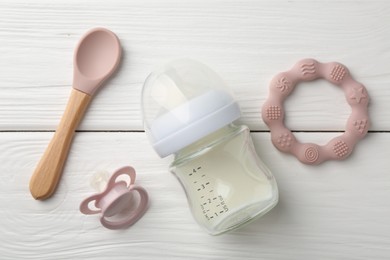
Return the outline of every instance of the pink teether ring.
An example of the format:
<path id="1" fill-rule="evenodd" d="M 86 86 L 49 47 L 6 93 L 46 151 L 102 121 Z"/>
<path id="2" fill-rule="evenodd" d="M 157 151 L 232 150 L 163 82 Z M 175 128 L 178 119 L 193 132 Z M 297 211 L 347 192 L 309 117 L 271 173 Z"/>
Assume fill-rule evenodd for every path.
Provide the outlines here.
<path id="1" fill-rule="evenodd" d="M 291 70 L 280 73 L 273 78 L 270 84 L 270 93 L 268 98 L 262 108 L 262 117 L 264 121 L 270 129 L 272 142 L 276 148 L 283 152 L 289 153 L 295 156 L 302 162 L 306 164 L 319 164 L 327 160 L 342 160 L 349 156 L 357 142 L 366 135 L 369 127 L 368 106 L 369 96 L 364 86 L 352 78 L 348 70 L 344 65 L 335 62 L 329 63 L 321 63 L 313 59 L 304 59 L 295 64 Z M 348 103 L 352 109 L 352 113 L 348 120 L 345 132 L 340 136 L 334 138 L 325 145 L 321 146 L 311 143 L 302 143 L 298 142 L 294 135 L 284 124 L 284 119 L 285 113 L 283 109 L 283 102 L 293 90 L 297 83 L 304 81 L 311 81 L 319 78 L 323 78 L 332 83 L 340 87 L 344 92 Z"/>
<path id="2" fill-rule="evenodd" d="M 136 175 L 134 169 L 128 166 L 118 169 L 110 178 L 104 191 L 86 198 L 80 205 L 80 211 L 85 215 L 101 213 L 101 217 L 100 220 L 103 226 L 110 229 L 119 229 L 128 227 L 135 223 L 146 211 L 148 203 L 148 195 L 145 189 L 134 184 Z M 139 197 L 139 202 L 136 208 L 129 211 L 126 210 L 132 206 L 133 200 L 133 193 L 138 191 Z M 111 220 L 108 218 L 120 214 L 126 211 L 126 214 L 118 220 Z M 127 175 L 130 179 L 129 185 L 125 181 L 117 180 L 119 176 L 122 176 Z M 95 209 L 90 208 L 90 202 L 94 202 Z"/>

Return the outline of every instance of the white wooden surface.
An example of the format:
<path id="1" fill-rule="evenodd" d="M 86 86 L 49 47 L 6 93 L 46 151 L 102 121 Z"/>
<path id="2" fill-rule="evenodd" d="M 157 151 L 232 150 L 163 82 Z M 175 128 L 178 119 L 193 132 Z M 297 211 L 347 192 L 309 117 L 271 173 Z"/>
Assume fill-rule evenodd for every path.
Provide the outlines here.
<path id="1" fill-rule="evenodd" d="M 340 259 L 390 259 L 390 181 L 388 152 L 390 133 L 390 1 L 202 1 L 158 0 L 134 1 L 119 0 L 59 1 L 42 0 L 32 1 L 1 0 L 0 6 L 0 259 Z M 144 79 L 154 67 L 172 59 L 183 56 L 198 59 L 215 69 L 235 91 L 244 115 L 241 122 L 250 126 L 258 153 L 274 173 L 280 188 L 280 202 L 269 214 L 241 229 L 218 237 L 209 236 L 200 229 L 191 217 L 183 191 L 176 179 L 167 170 L 172 158 L 160 159 L 151 148 L 143 131 L 140 107 L 140 93 Z M 289 69 L 298 59 L 312 57 L 324 62 L 338 61 L 348 66 L 356 79 L 366 85 L 371 97 L 370 110 L 372 126 L 368 135 L 346 161 L 326 163 L 316 167 L 303 165 L 290 156 L 280 153 L 272 146 L 267 129 L 260 116 L 260 108 L 268 94 L 268 82 L 276 72 Z M 124 57 L 120 70 L 96 96 L 75 138 L 58 192 L 52 199 L 42 202 L 32 200 L 28 190 L 29 178 L 52 135 L 66 104 L 72 80 L 72 55 L 75 44 L 85 31 L 95 26 L 104 26 L 116 32 L 122 42 Z M 102 228 L 96 216 L 84 216 L 77 210 L 81 200 L 94 192 L 87 182 L 96 171 L 113 170 L 129 163 L 138 171 L 138 182 L 149 191 L 151 202 L 148 212 L 136 225 L 124 231 L 112 231 Z M 342 131 L 350 110 L 341 91 L 324 81 L 300 85 L 286 103 L 288 114 L 287 126 L 297 131 L 299 140 L 323 143 Z"/>

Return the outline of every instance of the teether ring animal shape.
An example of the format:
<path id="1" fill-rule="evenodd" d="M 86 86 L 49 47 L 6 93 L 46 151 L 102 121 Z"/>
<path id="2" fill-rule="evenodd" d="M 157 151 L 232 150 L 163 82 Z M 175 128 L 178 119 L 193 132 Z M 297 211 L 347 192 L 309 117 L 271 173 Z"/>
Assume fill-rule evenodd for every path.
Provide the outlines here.
<path id="1" fill-rule="evenodd" d="M 105 190 L 103 192 L 93 195 L 81 202 L 80 211 L 84 214 L 88 215 L 101 213 L 100 221 L 103 226 L 109 229 L 120 229 L 129 227 L 139 220 L 146 211 L 148 203 L 148 195 L 145 189 L 134 184 L 136 175 L 134 169 L 128 166 L 118 169 L 109 180 Z M 129 212 L 126 211 L 127 215 L 117 220 L 110 220 L 109 218 L 122 213 L 131 207 L 133 202 L 133 196 L 134 192 L 138 192 L 140 199 L 137 207 Z M 131 178 L 128 184 L 124 181 L 117 179 L 124 174 Z M 94 203 L 96 209 L 90 208 L 90 203 Z"/>
<path id="2" fill-rule="evenodd" d="M 272 142 L 276 148 L 283 152 L 289 153 L 296 156 L 302 163 L 309 164 L 319 164 L 328 160 L 341 160 L 347 158 L 351 153 L 357 142 L 364 137 L 367 133 L 369 126 L 368 106 L 369 98 L 366 88 L 360 83 L 354 80 L 345 66 L 339 63 L 334 62 L 328 63 L 321 63 L 313 59 L 304 59 L 295 64 L 291 70 L 277 74 L 271 81 L 269 96 L 262 108 L 262 117 L 264 121 L 270 129 Z M 294 89 L 297 84 L 302 81 L 311 81 L 319 78 L 323 78 L 332 83 L 340 87 L 344 92 L 348 103 L 352 109 L 352 113 L 347 122 L 346 129 L 342 135 L 334 138 L 323 146 L 311 143 L 300 143 L 289 129 L 284 124 L 285 113 L 283 109 L 283 102 Z"/>

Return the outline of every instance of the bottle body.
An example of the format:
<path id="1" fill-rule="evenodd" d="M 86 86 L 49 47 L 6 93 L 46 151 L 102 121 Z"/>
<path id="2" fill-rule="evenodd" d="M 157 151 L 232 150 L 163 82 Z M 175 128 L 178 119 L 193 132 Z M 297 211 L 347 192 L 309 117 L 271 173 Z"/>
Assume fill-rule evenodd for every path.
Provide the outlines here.
<path id="1" fill-rule="evenodd" d="M 217 235 L 238 227 L 257 217 L 265 214 L 277 204 L 278 198 L 278 191 L 275 179 L 266 166 L 257 155 L 253 145 L 249 130 L 246 126 L 236 126 L 231 124 L 205 137 L 199 141 L 180 151 L 175 155 L 175 159 L 170 168 L 171 172 L 175 174 L 183 186 L 193 215 L 197 222 L 207 230 L 210 234 Z"/>

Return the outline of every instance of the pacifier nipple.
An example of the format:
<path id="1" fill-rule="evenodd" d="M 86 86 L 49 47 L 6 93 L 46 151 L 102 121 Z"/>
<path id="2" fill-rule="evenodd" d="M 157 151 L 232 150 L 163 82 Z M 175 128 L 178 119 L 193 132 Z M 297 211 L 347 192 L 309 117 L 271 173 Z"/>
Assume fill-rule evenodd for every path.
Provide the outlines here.
<path id="1" fill-rule="evenodd" d="M 94 190 L 98 192 L 102 192 L 106 187 L 109 179 L 109 173 L 110 172 L 102 170 L 104 171 L 99 171 L 94 174 L 91 178 L 90 181 L 90 185 Z"/>

